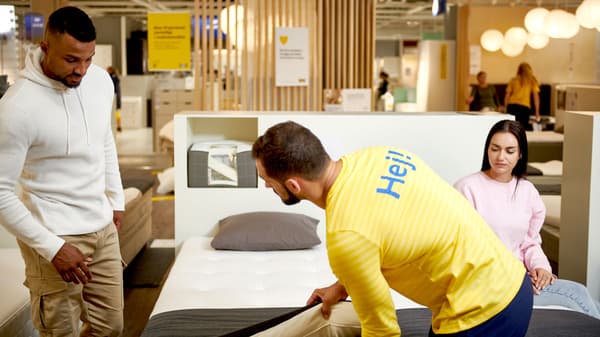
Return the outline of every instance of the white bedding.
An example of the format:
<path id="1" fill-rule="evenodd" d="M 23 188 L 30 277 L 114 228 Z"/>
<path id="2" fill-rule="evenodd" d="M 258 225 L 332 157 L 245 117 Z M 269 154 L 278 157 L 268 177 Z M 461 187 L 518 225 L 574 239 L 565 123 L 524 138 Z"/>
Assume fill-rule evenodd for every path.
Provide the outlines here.
<path id="1" fill-rule="evenodd" d="M 549 160 L 551 161 L 543 162 L 530 162 L 529 165 L 536 168 L 541 171 L 543 175 L 548 176 L 548 175 L 557 176 L 562 176 L 563 170 L 563 162 L 558 160 Z"/>
<path id="2" fill-rule="evenodd" d="M 546 217 L 540 234 L 542 239 L 542 246 L 545 253 L 550 260 L 557 262 L 559 258 L 560 223 L 561 201 L 561 195 L 541 195 L 542 200 L 546 208 Z"/>
<path id="3" fill-rule="evenodd" d="M 322 244 L 312 249 L 288 251 L 245 252 L 235 251 L 216 251 L 210 245 L 211 237 L 191 237 L 183 243 L 153 310 L 151 316 L 168 311 L 183 309 L 206 308 L 296 307 L 303 306 L 314 289 L 327 286 L 336 281 L 328 265 L 326 246 Z M 413 308 L 422 306 L 392 291 L 392 295 L 396 308 Z"/>
<path id="4" fill-rule="evenodd" d="M 526 135 L 528 142 L 564 142 L 564 134 L 553 131 L 526 131 Z"/>
<path id="5" fill-rule="evenodd" d="M 541 195 L 542 200 L 546 208 L 546 213 L 545 224 L 558 228 L 560 227 L 561 200 L 561 195 Z"/>

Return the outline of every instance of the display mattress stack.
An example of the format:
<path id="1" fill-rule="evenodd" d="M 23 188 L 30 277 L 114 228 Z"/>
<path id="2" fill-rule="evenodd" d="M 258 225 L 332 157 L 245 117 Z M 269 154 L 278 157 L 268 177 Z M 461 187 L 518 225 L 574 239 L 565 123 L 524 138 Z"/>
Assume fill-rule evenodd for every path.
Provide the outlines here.
<path id="1" fill-rule="evenodd" d="M 0 248 L 0 269 L 2 273 L 0 280 L 0 336 L 21 337 L 38 336 L 37 332 L 33 327 L 31 320 L 29 291 L 23 284 L 25 277 L 25 268 L 24 263 L 18 248 Z"/>

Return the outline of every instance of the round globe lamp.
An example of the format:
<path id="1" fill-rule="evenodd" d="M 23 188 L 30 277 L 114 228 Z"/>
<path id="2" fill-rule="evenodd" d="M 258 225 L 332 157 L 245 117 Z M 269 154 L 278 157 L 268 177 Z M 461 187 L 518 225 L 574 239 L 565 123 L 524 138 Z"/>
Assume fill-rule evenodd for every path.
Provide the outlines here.
<path id="1" fill-rule="evenodd" d="M 515 46 L 524 46 L 527 44 L 528 36 L 527 32 L 524 28 L 520 27 L 511 27 L 505 32 L 504 39 L 507 42 Z"/>
<path id="2" fill-rule="evenodd" d="M 546 34 L 542 33 L 537 34 L 529 32 L 528 36 L 527 45 L 533 49 L 541 49 L 547 46 L 549 42 L 549 38 Z"/>
<path id="3" fill-rule="evenodd" d="M 544 32 L 544 18 L 549 12 L 547 9 L 540 7 L 530 10 L 526 15 L 524 21 L 525 27 L 528 31 L 532 33 L 539 34 Z"/>
<path id="4" fill-rule="evenodd" d="M 565 16 L 564 17 L 565 22 L 565 26 L 563 34 L 563 39 L 568 39 L 574 37 L 579 32 L 580 26 L 579 22 L 577 20 L 575 15 L 571 13 L 567 12 Z"/>
<path id="5" fill-rule="evenodd" d="M 494 29 L 491 29 L 484 31 L 480 38 L 480 42 L 483 48 L 488 51 L 492 52 L 496 51 L 500 49 L 503 43 L 504 39 L 503 34 L 499 31 Z"/>
<path id="6" fill-rule="evenodd" d="M 585 0 L 577 7 L 575 15 L 578 22 L 582 27 L 589 28 L 596 28 L 600 26 L 600 0 Z"/>
<path id="7" fill-rule="evenodd" d="M 227 35 L 227 41 L 232 44 L 238 49 L 245 49 L 249 50 L 254 48 L 253 21 L 253 14 L 248 8 L 244 8 L 242 5 L 231 5 L 221 10 L 219 17 L 219 29 Z"/>
<path id="8" fill-rule="evenodd" d="M 548 13 L 544 19 L 544 30 L 547 35 L 551 38 L 565 38 L 568 24 L 569 20 L 568 14 L 566 11 L 559 9 L 553 9 Z"/>
<path id="9" fill-rule="evenodd" d="M 515 57 L 521 54 L 524 48 L 524 46 L 514 45 L 506 41 L 505 40 L 501 47 L 501 50 L 503 54 L 509 57 Z"/>

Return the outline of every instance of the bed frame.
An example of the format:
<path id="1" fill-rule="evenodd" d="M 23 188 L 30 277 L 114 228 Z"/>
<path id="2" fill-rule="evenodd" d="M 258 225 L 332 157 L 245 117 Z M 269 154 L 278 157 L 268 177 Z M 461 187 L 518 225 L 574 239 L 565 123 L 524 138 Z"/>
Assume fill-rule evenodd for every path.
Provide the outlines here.
<path id="1" fill-rule="evenodd" d="M 151 318 L 148 324 L 142 333 L 141 337 L 176 337 L 193 336 L 197 337 L 230 336 L 237 336 L 234 332 L 247 326 L 287 313 L 296 308 L 260 308 L 256 309 L 196 309 L 167 312 Z M 552 309 L 539 309 L 534 309 L 526 337 L 597 337 L 600 330 L 600 321 L 584 314 L 572 311 Z M 431 322 L 431 312 L 425 308 L 410 308 L 396 310 L 403 337 L 423 337 L 428 335 Z"/>
<path id="2" fill-rule="evenodd" d="M 248 252 L 212 251 L 207 248 L 208 237 L 189 238 L 184 242 L 141 337 L 226 336 L 247 336 L 236 331 L 289 313 L 302 307 L 312 289 L 330 284 L 320 277 L 331 272 L 320 269 L 327 265 L 324 247 L 281 255 L 277 252 Z M 597 337 L 600 330 L 600 321 L 584 314 L 558 308 L 548 309 L 540 307 L 534 309 L 527 337 Z M 402 336 L 427 336 L 431 322 L 431 311 L 392 291 L 399 324 L 402 330 Z M 315 278 L 301 270 L 295 271 L 289 267 L 281 271 L 274 261 L 278 259 L 288 261 L 290 265 L 301 263 L 307 268 L 315 268 Z M 290 292 L 282 292 L 283 287 L 294 289 Z"/>

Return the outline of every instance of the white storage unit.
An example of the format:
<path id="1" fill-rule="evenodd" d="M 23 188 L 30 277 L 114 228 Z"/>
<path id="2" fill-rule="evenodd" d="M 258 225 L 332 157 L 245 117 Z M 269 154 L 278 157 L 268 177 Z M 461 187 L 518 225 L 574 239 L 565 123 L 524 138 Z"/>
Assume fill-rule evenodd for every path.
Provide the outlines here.
<path id="1" fill-rule="evenodd" d="M 154 140 L 155 149 L 160 151 L 159 144 L 159 134 L 162 127 L 172 120 L 175 113 L 183 111 L 188 111 L 193 109 L 193 90 L 156 88 L 153 95 L 154 107 L 153 111 L 154 118 L 153 122 Z"/>
<path id="2" fill-rule="evenodd" d="M 146 117 L 143 113 L 143 101 L 141 96 L 123 96 L 121 102 L 121 109 L 120 113 L 121 117 L 121 127 L 124 129 L 133 129 L 142 128 L 146 127 Z"/>
<path id="3" fill-rule="evenodd" d="M 559 262 L 559 277 L 580 282 L 586 285 L 592 297 L 596 300 L 600 300 L 600 246 L 598 242 L 600 235 L 600 173 L 600 112 L 569 112 L 565 116 L 565 132 L 563 152 L 563 171 L 560 221 Z"/>

